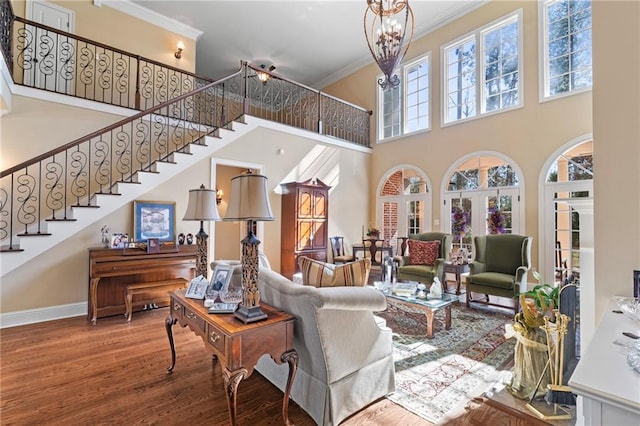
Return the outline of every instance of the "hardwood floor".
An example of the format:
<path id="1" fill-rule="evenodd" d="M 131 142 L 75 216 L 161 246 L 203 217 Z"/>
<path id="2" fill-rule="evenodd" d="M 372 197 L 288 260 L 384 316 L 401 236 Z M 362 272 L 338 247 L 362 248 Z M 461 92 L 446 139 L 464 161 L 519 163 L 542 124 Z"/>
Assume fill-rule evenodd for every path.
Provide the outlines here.
<path id="1" fill-rule="evenodd" d="M 151 311 L 134 313 L 131 324 L 122 316 L 99 319 L 94 327 L 84 316 L 0 330 L 0 424 L 5 425 L 95 425 L 108 424 L 195 425 L 204 424 L 227 425 L 229 420 L 220 367 L 205 349 L 201 339 L 188 329 L 175 326 L 174 333 L 177 355 L 176 367 L 172 374 L 165 373 L 171 359 L 164 323 L 169 310 L 162 308 Z M 281 425 L 282 393 L 256 372 L 238 386 L 238 424 L 243 425 Z M 431 425 L 426 421 L 386 399 L 381 399 L 345 421 L 343 425 Z M 292 401 L 289 406 L 289 418 L 297 425 L 314 425 L 312 419 Z M 488 408 L 488 418 L 500 419 L 505 415 L 494 408 Z M 465 416 L 452 423 L 464 425 Z"/>

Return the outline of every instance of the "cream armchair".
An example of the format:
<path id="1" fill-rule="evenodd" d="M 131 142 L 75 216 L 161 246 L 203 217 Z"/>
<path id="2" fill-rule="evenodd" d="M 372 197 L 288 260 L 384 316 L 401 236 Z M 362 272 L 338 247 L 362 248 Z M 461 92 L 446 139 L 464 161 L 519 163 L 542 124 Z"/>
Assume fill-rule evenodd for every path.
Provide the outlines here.
<path id="1" fill-rule="evenodd" d="M 392 351 L 392 332 L 373 312 L 386 310 L 386 299 L 378 290 L 366 287 L 338 287 L 318 288 L 296 284 L 271 270 L 261 269 L 259 275 L 259 287 L 261 301 L 294 315 L 296 319 L 294 330 L 294 346 L 300 359 L 291 394 L 292 399 L 311 416 L 318 425 L 337 425 L 344 419 L 374 401 L 395 390 L 395 374 Z M 263 356 L 256 367 L 259 372 L 280 389 L 284 390 L 289 369 L 286 364 L 278 365 L 267 356 Z"/>

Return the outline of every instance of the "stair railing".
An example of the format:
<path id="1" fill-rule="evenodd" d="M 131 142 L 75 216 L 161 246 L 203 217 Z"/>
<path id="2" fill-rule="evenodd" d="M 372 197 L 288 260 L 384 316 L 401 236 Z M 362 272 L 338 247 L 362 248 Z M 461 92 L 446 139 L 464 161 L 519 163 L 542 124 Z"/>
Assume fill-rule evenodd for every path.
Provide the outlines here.
<path id="1" fill-rule="evenodd" d="M 190 144 L 204 145 L 204 137 L 242 117 L 243 113 L 243 74 L 242 69 L 230 76 L 163 103 L 155 107 L 127 118 L 6 170 L 0 173 L 0 239 L 7 242 L 2 251 L 19 250 L 14 241 L 14 235 L 21 237 L 47 234 L 43 227 L 43 221 L 73 220 L 70 207 L 96 207 L 95 194 L 115 194 L 117 183 L 134 183 L 138 172 L 155 172 L 154 165 L 159 162 L 172 162 L 171 156 L 176 152 L 188 153 Z"/>
<path id="2" fill-rule="evenodd" d="M 138 110 L 146 110 L 212 82 L 213 80 L 73 34 L 13 15 L 9 1 L 3 0 L 0 5 L 1 43 L 4 56 L 15 84 Z"/>

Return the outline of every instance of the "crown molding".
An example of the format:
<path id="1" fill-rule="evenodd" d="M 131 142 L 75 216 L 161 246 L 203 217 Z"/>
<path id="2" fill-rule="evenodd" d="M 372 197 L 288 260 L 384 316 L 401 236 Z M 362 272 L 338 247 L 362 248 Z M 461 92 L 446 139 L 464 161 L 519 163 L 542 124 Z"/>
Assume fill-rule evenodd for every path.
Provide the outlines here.
<path id="1" fill-rule="evenodd" d="M 203 32 L 195 28 L 185 24 L 177 20 L 170 18 L 127 0 L 94 0 L 94 5 L 99 6 L 107 6 L 124 13 L 185 37 L 196 41 L 200 38 Z"/>

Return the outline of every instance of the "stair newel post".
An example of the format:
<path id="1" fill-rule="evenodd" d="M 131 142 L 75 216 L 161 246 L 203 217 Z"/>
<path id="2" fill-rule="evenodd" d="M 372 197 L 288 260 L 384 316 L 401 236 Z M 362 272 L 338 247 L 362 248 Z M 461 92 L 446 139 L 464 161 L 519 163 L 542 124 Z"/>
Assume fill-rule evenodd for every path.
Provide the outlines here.
<path id="1" fill-rule="evenodd" d="M 140 110 L 140 62 L 141 58 L 138 54 L 136 57 L 136 71 L 135 92 L 135 97 L 134 101 L 136 110 Z"/>
<path id="2" fill-rule="evenodd" d="M 244 114 L 248 114 L 249 112 L 248 88 L 248 63 L 244 61 L 243 60 L 242 64 L 244 68 L 244 75 L 243 96 L 243 110 Z"/>
<path id="3" fill-rule="evenodd" d="M 322 98 L 323 100 L 322 92 L 318 91 L 318 107 L 317 118 L 318 130 L 317 130 L 319 134 L 323 134 L 323 128 L 322 113 L 323 105 Z"/>

